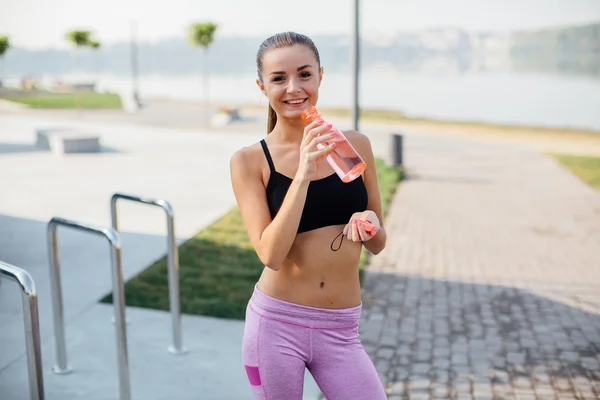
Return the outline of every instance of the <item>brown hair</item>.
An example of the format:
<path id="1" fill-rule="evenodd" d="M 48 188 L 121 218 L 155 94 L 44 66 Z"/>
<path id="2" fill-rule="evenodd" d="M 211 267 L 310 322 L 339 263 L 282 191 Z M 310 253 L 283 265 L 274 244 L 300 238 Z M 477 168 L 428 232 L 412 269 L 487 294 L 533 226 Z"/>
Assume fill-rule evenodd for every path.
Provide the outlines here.
<path id="1" fill-rule="evenodd" d="M 320 58 L 319 53 L 313 41 L 305 35 L 293 32 L 282 32 L 269 37 L 263 41 L 258 50 L 256 58 L 258 77 L 262 83 L 262 63 L 265 52 L 280 48 L 287 47 L 297 44 L 305 45 L 312 50 L 316 58 L 319 69 L 320 67 Z M 269 103 L 268 111 L 267 133 L 270 133 L 275 127 L 277 120 L 277 115 Z"/>

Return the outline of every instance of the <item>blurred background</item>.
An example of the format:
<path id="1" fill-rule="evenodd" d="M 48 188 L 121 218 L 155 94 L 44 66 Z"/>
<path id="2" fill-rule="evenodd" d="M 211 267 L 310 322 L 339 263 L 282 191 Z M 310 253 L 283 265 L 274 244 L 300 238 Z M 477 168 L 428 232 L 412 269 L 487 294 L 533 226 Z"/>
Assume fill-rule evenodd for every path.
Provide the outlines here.
<path id="1" fill-rule="evenodd" d="M 391 399 L 561 399 L 586 400 L 600 397 L 600 0 L 305 0 L 299 3 L 279 0 L 162 1 L 122 0 L 0 0 L 0 327 L 0 400 L 49 399 L 239 400 L 252 397 L 240 352 L 247 303 L 264 268 L 249 240 L 231 189 L 229 163 L 233 152 L 256 143 L 266 135 L 267 102 L 256 85 L 256 52 L 264 38 L 289 29 L 309 35 L 318 47 L 325 72 L 318 106 L 325 119 L 344 129 L 354 127 L 357 104 L 360 130 L 371 141 L 380 188 L 387 238 L 386 248 L 376 256 L 363 249 L 358 268 L 364 297 L 359 335 Z M 358 91 L 354 91 L 354 9 L 358 3 Z M 303 399 L 324 399 L 307 371 Z"/>
<path id="2" fill-rule="evenodd" d="M 413 1 L 371 0 L 360 4 L 360 44 L 361 48 L 360 103 L 363 108 L 396 110 L 413 117 L 526 125 L 600 129 L 600 85 L 599 25 L 600 9 L 594 0 L 562 1 L 490 1 L 460 0 L 449 2 L 439 0 Z M 77 83 L 101 92 L 131 93 L 133 77 L 140 96 L 146 101 L 157 99 L 204 101 L 203 71 L 209 74 L 209 100 L 221 104 L 260 105 L 263 99 L 254 82 L 256 76 L 255 53 L 262 40 L 277 31 L 296 30 L 312 37 L 320 50 L 326 73 L 321 99 L 322 106 L 347 108 L 350 97 L 351 67 L 349 61 L 352 3 L 340 0 L 324 2 L 308 0 L 291 10 L 277 1 L 261 0 L 252 3 L 227 0 L 207 5 L 190 0 L 177 0 L 167 3 L 109 0 L 100 4 L 71 0 L 5 1 L 0 23 L 3 34 L 9 36 L 11 45 L 2 58 L 4 87 L 34 86 L 40 89 L 65 90 L 64 85 Z M 212 22 L 219 25 L 206 52 L 187 41 L 188 26 L 198 21 Z M 64 34 L 77 29 L 90 31 L 101 45 L 97 50 L 84 47 L 76 51 Z"/>

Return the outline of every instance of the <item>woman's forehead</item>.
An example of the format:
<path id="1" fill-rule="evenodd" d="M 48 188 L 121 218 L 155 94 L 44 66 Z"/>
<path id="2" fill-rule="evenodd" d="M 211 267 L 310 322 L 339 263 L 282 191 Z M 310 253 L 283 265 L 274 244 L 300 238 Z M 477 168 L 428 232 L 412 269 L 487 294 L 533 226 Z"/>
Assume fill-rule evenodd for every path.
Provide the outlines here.
<path id="1" fill-rule="evenodd" d="M 316 66 L 316 58 L 311 49 L 303 45 L 293 45 L 271 50 L 264 55 L 263 62 L 263 69 L 288 71 L 291 70 L 295 70 L 300 67 L 308 65 L 314 69 Z"/>

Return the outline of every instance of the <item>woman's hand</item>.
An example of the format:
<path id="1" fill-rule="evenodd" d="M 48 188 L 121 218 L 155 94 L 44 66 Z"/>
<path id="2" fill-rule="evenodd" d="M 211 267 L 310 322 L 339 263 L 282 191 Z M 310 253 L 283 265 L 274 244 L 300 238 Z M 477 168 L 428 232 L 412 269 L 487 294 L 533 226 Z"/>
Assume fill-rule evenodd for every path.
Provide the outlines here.
<path id="1" fill-rule="evenodd" d="M 364 210 L 366 211 L 355 213 L 353 214 L 348 223 L 344 228 L 343 233 L 348 239 L 354 242 L 366 242 L 376 235 L 377 231 L 381 229 L 380 222 L 375 212 L 370 210 Z"/>
<path id="2" fill-rule="evenodd" d="M 317 144 L 322 143 L 335 137 L 335 133 L 324 134 L 331 130 L 332 124 L 325 124 L 320 120 L 307 125 L 304 130 L 304 135 L 300 147 L 300 157 L 298 169 L 296 174 L 296 178 L 304 182 L 310 181 L 317 173 L 317 164 L 326 157 L 336 146 L 334 142 L 317 150 Z"/>

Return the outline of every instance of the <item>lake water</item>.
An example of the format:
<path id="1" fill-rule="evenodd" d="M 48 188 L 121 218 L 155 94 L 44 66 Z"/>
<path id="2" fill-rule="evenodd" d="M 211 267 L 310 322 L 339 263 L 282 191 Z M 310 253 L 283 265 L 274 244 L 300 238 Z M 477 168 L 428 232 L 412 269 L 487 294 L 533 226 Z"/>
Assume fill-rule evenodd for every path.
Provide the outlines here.
<path id="1" fill-rule="evenodd" d="M 450 120 L 462 120 L 527 125 L 584 128 L 600 130 L 600 81 L 588 78 L 514 73 L 470 73 L 463 75 L 404 74 L 382 69 L 377 71 L 370 70 L 361 74 L 360 97 L 360 107 L 399 110 L 407 115 Z M 255 75 L 219 75 L 213 73 L 210 78 L 210 100 L 230 104 L 266 104 L 266 100 L 255 84 Z M 140 92 L 142 96 L 178 99 L 203 100 L 202 76 L 179 76 L 147 75 L 140 78 Z M 320 93 L 319 104 L 323 106 L 347 107 L 351 105 L 350 76 L 346 74 L 325 74 Z M 130 93 L 131 82 L 125 77 L 107 75 L 91 76 L 78 75 L 78 79 L 96 79 L 99 89 Z"/>

